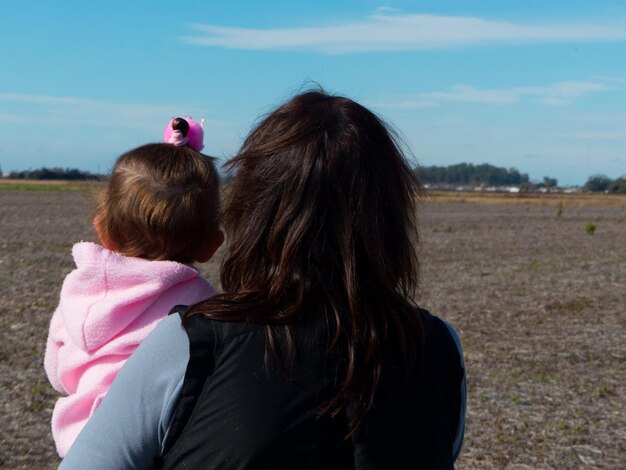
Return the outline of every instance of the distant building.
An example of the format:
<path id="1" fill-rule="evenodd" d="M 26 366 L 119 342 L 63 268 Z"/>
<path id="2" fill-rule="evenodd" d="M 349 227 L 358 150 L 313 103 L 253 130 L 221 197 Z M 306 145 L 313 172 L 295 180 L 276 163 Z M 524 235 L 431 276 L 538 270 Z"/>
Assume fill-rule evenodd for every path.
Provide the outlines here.
<path id="1" fill-rule="evenodd" d="M 563 192 L 569 194 L 577 193 L 581 193 L 583 192 L 582 188 L 578 187 L 571 187 L 563 189 Z"/>

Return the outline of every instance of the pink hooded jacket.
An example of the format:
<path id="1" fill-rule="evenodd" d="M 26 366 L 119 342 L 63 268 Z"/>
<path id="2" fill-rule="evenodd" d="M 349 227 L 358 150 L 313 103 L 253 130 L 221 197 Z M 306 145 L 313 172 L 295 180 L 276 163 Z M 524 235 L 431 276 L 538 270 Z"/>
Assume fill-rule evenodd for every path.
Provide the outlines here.
<path id="1" fill-rule="evenodd" d="M 114 378 L 130 355 L 157 324 L 176 304 L 191 304 L 215 295 L 216 291 L 193 267 L 170 261 L 153 261 L 123 256 L 93 243 L 82 242 L 74 245 L 72 252 L 77 268 L 66 277 L 61 292 L 59 305 L 52 318 L 47 344 L 44 364 L 49 380 L 55 389 L 66 395 L 57 401 L 52 416 L 52 431 L 59 456 L 64 456 L 87 421 L 102 400 Z"/>

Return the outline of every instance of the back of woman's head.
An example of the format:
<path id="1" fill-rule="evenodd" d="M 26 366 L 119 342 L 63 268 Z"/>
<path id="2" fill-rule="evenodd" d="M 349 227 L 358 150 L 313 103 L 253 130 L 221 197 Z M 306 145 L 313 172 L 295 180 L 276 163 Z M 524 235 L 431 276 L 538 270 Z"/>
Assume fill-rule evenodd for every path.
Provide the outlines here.
<path id="1" fill-rule="evenodd" d="M 285 333 L 287 346 L 292 346 L 288 327 L 304 317 L 333 325 L 333 347 L 339 344 L 348 350 L 346 370 L 334 397 L 321 409 L 322 413 L 339 411 L 345 407 L 349 398 L 354 404 L 353 428 L 363 419 L 372 402 L 381 371 L 383 344 L 394 343 L 410 364 L 414 359 L 414 349 L 420 329 L 411 295 L 417 283 L 415 200 L 419 187 L 407 162 L 387 126 L 370 111 L 350 99 L 329 95 L 320 91 L 310 91 L 295 97 L 265 117 L 248 136 L 239 153 L 229 164 L 235 175 L 226 200 L 223 219 L 229 243 L 222 267 L 223 295 L 196 306 L 191 312 L 202 313 L 214 319 L 250 321 L 265 325 L 269 345 L 274 353 L 277 336 Z"/>
<path id="2" fill-rule="evenodd" d="M 304 280 L 318 284 L 344 283 L 341 287 L 360 295 L 356 290 L 365 288 L 374 291 L 398 289 L 408 296 L 416 284 L 414 201 L 418 189 L 411 170 L 387 127 L 369 110 L 347 98 L 331 96 L 319 91 L 312 91 L 297 96 L 270 114 L 251 132 L 238 155 L 230 162 L 236 173 L 225 209 L 225 226 L 231 241 L 223 275 L 225 288 L 232 291 L 265 288 L 270 291 L 291 290 Z"/>
<path id="3" fill-rule="evenodd" d="M 187 263 L 199 260 L 206 249 L 207 244 L 219 229 L 219 213 L 220 207 L 218 175 L 211 158 L 201 154 L 188 147 L 161 143 L 142 146 L 123 154 L 117 161 L 110 176 L 105 181 L 97 195 L 96 222 L 99 235 L 113 248 L 125 255 L 155 260 L 169 260 Z"/>

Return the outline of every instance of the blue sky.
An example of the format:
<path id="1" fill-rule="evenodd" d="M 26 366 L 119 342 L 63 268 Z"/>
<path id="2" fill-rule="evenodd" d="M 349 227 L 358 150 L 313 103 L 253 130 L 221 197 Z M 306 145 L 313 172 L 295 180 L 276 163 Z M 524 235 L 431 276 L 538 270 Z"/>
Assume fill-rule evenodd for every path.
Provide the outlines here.
<path id="1" fill-rule="evenodd" d="M 171 116 L 188 114 L 205 120 L 205 152 L 225 159 L 234 153 L 257 118 L 300 90 L 317 82 L 329 91 L 349 96 L 374 110 L 397 128 L 421 165 L 442 165 L 467 162 L 515 167 L 537 180 L 549 174 L 563 184 L 583 184 L 590 174 L 604 173 L 613 178 L 626 174 L 626 1 L 611 1 L 355 1 L 278 1 L 95 2 L 73 1 L 49 2 L 27 1 L 3 2 L 0 18 L 0 51 L 3 63 L 0 78 L 0 166 L 4 172 L 46 166 L 75 167 L 96 172 L 107 172 L 118 155 L 135 146 L 161 139 L 163 127 Z"/>

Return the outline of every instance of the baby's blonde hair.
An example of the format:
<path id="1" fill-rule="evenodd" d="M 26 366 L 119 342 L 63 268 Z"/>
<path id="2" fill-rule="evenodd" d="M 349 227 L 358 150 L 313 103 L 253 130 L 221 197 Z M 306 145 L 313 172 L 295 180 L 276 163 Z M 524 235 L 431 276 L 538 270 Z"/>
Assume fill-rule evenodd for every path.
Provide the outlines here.
<path id="1" fill-rule="evenodd" d="M 176 147 L 170 144 L 155 143 L 142 146 L 123 154 L 117 161 L 110 176 L 104 182 L 96 196 L 96 219 L 100 237 L 123 255 L 153 260 L 169 260 L 188 263 L 200 260 L 219 228 L 220 201 L 219 194 L 219 177 L 212 158 L 201 154 L 186 146 Z"/>

